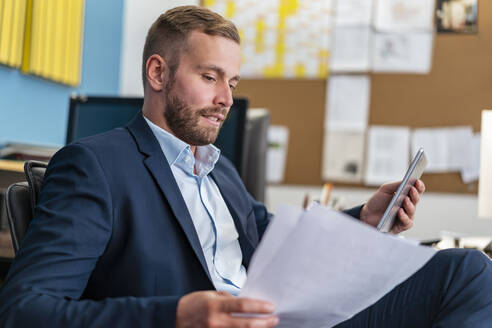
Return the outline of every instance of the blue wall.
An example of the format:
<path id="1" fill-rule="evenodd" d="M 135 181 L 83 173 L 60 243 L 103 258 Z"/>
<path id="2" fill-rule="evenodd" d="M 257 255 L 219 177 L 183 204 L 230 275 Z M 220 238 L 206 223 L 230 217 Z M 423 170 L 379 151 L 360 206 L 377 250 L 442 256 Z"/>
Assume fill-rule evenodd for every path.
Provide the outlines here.
<path id="1" fill-rule="evenodd" d="M 76 88 L 69 87 L 40 78 L 34 76 L 21 74 L 19 70 L 13 69 L 0 65 L 0 143 L 9 141 L 50 145 L 63 145 L 65 141 L 65 136 L 68 114 L 69 96 L 73 93 L 79 93 L 95 95 L 117 95 L 119 91 L 119 78 L 122 31 L 123 0 L 85 0 L 85 16 L 82 73 L 81 85 Z"/>

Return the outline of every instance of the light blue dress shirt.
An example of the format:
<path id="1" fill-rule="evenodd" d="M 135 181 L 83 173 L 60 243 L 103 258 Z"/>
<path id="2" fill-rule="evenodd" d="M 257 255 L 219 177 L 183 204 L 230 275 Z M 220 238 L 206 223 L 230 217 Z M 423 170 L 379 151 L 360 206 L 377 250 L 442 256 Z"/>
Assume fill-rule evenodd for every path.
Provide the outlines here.
<path id="1" fill-rule="evenodd" d="M 219 291 L 226 291 L 236 296 L 246 281 L 246 271 L 242 263 L 242 254 L 238 240 L 239 236 L 232 217 L 216 184 L 208 175 L 214 167 L 220 155 L 220 150 L 213 145 L 197 146 L 194 156 L 189 145 L 182 141 L 145 118 L 149 126 L 156 137 L 166 158 L 181 192 L 192 219 L 201 244 L 208 268 L 215 287 Z"/>

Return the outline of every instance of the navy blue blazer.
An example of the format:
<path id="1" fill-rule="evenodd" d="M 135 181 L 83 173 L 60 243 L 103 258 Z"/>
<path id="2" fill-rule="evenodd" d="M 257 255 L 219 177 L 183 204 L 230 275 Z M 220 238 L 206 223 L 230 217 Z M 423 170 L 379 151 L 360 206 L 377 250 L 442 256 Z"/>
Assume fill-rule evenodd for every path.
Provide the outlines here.
<path id="1" fill-rule="evenodd" d="M 36 213 L 0 293 L 0 327 L 31 327 L 42 325 L 52 327 L 151 327 L 174 327 L 177 302 L 181 296 L 193 291 L 214 289 L 194 225 L 167 161 L 154 135 L 140 114 L 128 126 L 76 142 L 61 149 L 52 159 L 46 172 L 43 189 L 36 209 Z M 211 175 L 218 187 L 234 219 L 246 268 L 271 217 L 264 205 L 254 200 L 247 192 L 232 164 L 221 155 Z"/>

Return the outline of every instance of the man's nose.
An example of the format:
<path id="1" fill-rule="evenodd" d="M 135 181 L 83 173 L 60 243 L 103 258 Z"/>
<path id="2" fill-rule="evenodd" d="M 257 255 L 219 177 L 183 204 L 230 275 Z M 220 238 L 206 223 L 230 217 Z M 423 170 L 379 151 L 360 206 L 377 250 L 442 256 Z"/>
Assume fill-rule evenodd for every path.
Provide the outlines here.
<path id="1" fill-rule="evenodd" d="M 216 105 L 219 105 L 223 107 L 227 107 L 228 108 L 232 106 L 233 102 L 232 91 L 228 83 L 221 83 L 221 85 L 217 87 L 217 91 L 215 101 Z"/>

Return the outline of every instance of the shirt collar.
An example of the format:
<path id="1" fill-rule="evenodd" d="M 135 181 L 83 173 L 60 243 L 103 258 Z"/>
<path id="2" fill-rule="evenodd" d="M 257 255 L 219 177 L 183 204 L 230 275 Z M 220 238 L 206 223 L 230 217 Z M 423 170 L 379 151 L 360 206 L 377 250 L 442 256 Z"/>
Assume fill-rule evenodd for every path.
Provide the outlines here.
<path id="1" fill-rule="evenodd" d="M 188 173 L 193 174 L 193 167 L 196 166 L 197 175 L 202 176 L 207 175 L 214 167 L 220 156 L 220 150 L 212 144 L 196 147 L 196 154 L 194 157 L 189 145 L 162 128 L 153 123 L 144 116 L 144 118 L 157 139 L 164 154 L 170 166 L 175 166 L 179 167 Z"/>

